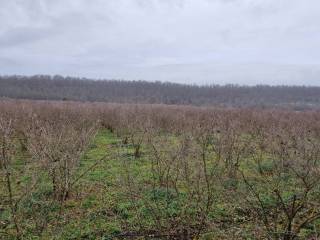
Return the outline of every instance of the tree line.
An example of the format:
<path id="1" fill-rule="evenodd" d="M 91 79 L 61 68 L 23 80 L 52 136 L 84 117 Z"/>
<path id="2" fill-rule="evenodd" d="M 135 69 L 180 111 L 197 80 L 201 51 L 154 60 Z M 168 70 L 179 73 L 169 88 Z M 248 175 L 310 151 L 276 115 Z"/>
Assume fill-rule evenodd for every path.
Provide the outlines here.
<path id="1" fill-rule="evenodd" d="M 180 84 L 164 82 L 130 81 L 112 80 L 93 80 L 82 78 L 43 75 L 29 76 L 18 76 L 0 76 L 0 97 L 14 98 L 18 99 L 49 100 L 95 101 L 121 103 L 138 103 L 161 104 L 208 106 L 249 107 L 282 107 L 300 110 L 310 108 L 318 108 L 320 105 L 320 87 L 290 86 L 270 86 L 264 85 L 248 87 L 250 86 L 226 85 L 222 86 L 218 85 L 208 85 L 204 86 Z"/>

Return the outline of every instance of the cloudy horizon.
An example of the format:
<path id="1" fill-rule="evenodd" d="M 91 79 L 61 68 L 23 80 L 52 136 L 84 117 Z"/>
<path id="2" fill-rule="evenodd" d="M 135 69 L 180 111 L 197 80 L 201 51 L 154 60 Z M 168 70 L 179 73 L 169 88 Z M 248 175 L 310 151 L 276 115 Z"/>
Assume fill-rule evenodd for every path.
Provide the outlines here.
<path id="1" fill-rule="evenodd" d="M 76 0 L 14 0 L 10 1 L 0 0 L 0 75 L 15 74 L 22 75 L 45 74 L 83 77 L 101 79 L 155 80 L 197 84 L 229 84 L 254 85 L 259 84 L 282 85 L 320 85 L 320 2 L 315 0 L 156 0 L 96 0 L 90 1 Z"/>

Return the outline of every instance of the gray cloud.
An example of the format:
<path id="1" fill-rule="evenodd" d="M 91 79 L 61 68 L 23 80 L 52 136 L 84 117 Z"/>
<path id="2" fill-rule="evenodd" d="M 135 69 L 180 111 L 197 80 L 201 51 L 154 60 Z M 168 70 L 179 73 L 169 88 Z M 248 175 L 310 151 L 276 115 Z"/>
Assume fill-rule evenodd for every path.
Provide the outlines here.
<path id="1" fill-rule="evenodd" d="M 16 28 L 13 28 L 4 32 L 0 35 L 0 45 L 2 48 L 9 47 L 19 47 L 19 45 L 21 45 L 31 43 L 37 43 L 35 42 L 42 40 L 40 39 L 45 39 L 52 35 L 53 32 L 50 31 L 50 29 L 45 29 L 29 27 L 20 27 Z"/>
<path id="2" fill-rule="evenodd" d="M 316 0 L 148 0 L 95 0 L 91 1 L 81 0 L 14 0 L 10 1 L 0 0 L 0 64 L 1 74 L 56 74 L 102 78 L 121 78 L 171 81 L 192 83 L 287 84 L 320 85 L 319 69 L 320 63 L 320 2 Z"/>

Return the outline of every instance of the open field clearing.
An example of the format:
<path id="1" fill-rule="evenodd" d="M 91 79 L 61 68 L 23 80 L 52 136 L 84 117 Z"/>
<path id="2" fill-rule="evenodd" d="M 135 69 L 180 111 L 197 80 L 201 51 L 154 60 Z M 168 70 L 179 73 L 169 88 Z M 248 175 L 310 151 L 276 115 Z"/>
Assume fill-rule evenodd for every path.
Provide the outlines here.
<path id="1" fill-rule="evenodd" d="M 316 111 L 297 112 L 284 110 L 227 109 L 156 105 L 140 105 L 93 103 L 18 101 L 9 100 L 0 102 L 0 178 L 0 239 L 240 239 L 319 239 L 320 222 L 320 113 Z"/>

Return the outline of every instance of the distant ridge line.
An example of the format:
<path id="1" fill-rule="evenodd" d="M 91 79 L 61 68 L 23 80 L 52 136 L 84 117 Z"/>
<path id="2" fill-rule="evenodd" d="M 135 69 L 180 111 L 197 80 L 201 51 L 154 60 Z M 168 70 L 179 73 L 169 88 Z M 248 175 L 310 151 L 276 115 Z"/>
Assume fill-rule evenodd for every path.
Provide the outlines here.
<path id="1" fill-rule="evenodd" d="M 9 76 L 0 76 L 0 97 L 20 99 L 43 100 L 58 100 L 114 102 L 119 103 L 140 103 L 208 106 L 255 107 L 263 108 L 272 107 L 279 107 L 292 108 L 297 110 L 310 109 L 320 108 L 320 87 L 304 86 L 274 86 L 264 85 L 248 86 L 232 84 L 226 85 L 191 85 L 167 82 L 156 81 L 152 82 L 139 80 L 132 81 L 122 80 L 95 80 L 84 78 L 42 75 L 27 76 L 15 75 Z"/>

